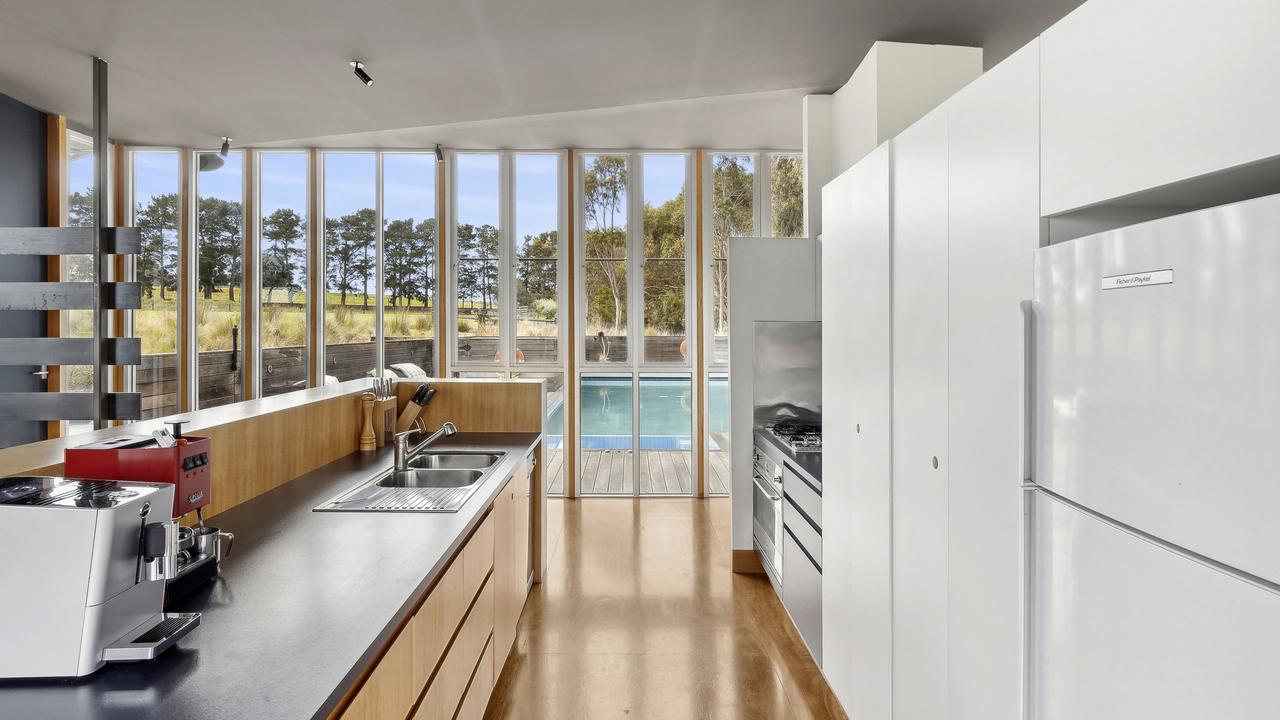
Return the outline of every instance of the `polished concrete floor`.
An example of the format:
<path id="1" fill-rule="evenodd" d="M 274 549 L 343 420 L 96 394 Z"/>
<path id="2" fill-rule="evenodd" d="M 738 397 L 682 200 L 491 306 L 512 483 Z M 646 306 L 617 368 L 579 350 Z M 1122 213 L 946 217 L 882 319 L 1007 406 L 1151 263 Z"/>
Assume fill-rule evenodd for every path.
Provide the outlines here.
<path id="1" fill-rule="evenodd" d="M 522 616 L 515 650 L 502 674 L 487 713 L 488 718 L 595 718 L 658 719 L 843 718 L 825 683 L 765 577 L 731 573 L 729 499 L 550 499 L 548 511 L 549 570 L 544 584 L 535 585 Z"/>

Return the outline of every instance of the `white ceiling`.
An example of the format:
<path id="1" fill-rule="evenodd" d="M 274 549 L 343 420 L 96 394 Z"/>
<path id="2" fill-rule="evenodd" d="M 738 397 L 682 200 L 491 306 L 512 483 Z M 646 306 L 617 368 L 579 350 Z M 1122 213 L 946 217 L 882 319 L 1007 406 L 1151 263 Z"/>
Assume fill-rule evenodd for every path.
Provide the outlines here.
<path id="1" fill-rule="evenodd" d="M 0 92 L 85 126 L 90 118 L 90 56 L 100 55 L 110 62 L 110 135 L 135 143 L 214 146 L 227 134 L 239 145 L 338 144 L 414 146 L 439 142 L 453 147 L 622 146 L 799 147 L 801 95 L 812 89 L 831 90 L 844 82 L 875 39 L 983 45 L 989 64 L 1007 56 L 1082 0 L 341 0 L 0 0 Z M 368 89 L 351 76 L 348 60 L 362 59 L 376 82 Z"/>

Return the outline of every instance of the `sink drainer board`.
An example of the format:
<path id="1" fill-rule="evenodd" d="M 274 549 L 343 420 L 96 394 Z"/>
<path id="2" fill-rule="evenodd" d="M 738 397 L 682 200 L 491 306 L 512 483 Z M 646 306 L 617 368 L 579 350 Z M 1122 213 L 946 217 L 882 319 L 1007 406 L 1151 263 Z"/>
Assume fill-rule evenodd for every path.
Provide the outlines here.
<path id="1" fill-rule="evenodd" d="M 397 470 L 393 468 L 338 494 L 312 510 L 317 511 L 432 512 L 457 512 L 506 455 L 506 451 L 437 451 L 420 453 L 408 459 L 409 468 Z"/>
<path id="2" fill-rule="evenodd" d="M 365 509 L 378 510 L 449 511 L 458 509 L 473 492 L 474 488 L 389 488 L 385 491 L 361 506 Z"/>
<path id="3" fill-rule="evenodd" d="M 370 511 L 393 512 L 456 512 L 481 485 L 482 481 L 466 487 L 406 488 L 398 487 L 381 487 L 376 484 L 383 476 L 346 491 L 314 508 L 315 511 Z"/>

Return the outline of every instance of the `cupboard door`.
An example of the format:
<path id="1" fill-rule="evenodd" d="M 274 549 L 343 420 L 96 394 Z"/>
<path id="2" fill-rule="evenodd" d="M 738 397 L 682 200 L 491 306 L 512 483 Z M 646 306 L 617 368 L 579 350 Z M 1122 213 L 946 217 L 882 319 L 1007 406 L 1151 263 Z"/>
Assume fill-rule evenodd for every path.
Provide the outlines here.
<path id="1" fill-rule="evenodd" d="M 1021 598 L 1023 390 L 1024 334 L 1020 302 L 1032 296 L 1033 256 L 1041 238 L 1038 205 L 1038 50 L 1034 42 L 982 76 L 949 102 L 949 188 L 950 226 L 948 344 L 949 536 L 949 711 L 951 720 L 1015 720 L 1021 716 Z"/>
<path id="2" fill-rule="evenodd" d="M 515 618 L 517 622 L 527 598 L 529 577 L 531 568 L 530 557 L 530 544 L 531 508 L 532 507 L 530 467 L 527 461 L 520 468 L 511 482 L 516 483 L 515 492 L 516 509 L 515 516 L 516 531 L 513 537 L 513 598 Z"/>
<path id="3" fill-rule="evenodd" d="M 824 466 L 837 473 L 823 483 L 823 517 L 845 519 L 824 526 L 822 640 L 824 673 L 848 715 L 863 720 L 888 720 L 891 712 L 891 535 L 890 476 L 891 200 L 890 145 L 885 143 L 824 187 L 822 263 Z"/>
<path id="4" fill-rule="evenodd" d="M 821 600 L 822 574 L 809 549 L 800 543 L 798 535 L 789 526 L 784 530 L 783 543 L 783 565 L 785 569 L 782 597 L 786 610 L 817 663 L 821 665 Z M 806 521 L 800 519 L 796 526 L 801 528 Z"/>
<path id="5" fill-rule="evenodd" d="M 948 197 L 948 111 L 944 104 L 894 139 L 893 340 L 892 488 L 893 582 L 893 715 L 896 720 L 944 720 L 947 716 L 947 552 L 948 472 L 947 421 Z"/>
<path id="6" fill-rule="evenodd" d="M 1274 81 L 1274 68 L 1280 66 L 1280 46 L 1274 37 L 1280 24 L 1280 2 L 1266 0 L 1091 0 L 1049 29 L 1041 37 L 1043 91 L 1040 116 L 1043 120 L 1043 214 L 1051 215 L 1280 155 L 1280 83 Z"/>
<path id="7" fill-rule="evenodd" d="M 511 617 L 512 578 L 514 574 L 513 539 L 516 532 L 514 489 L 516 485 L 515 479 L 519 475 L 513 475 L 500 492 L 494 502 L 493 511 L 495 522 L 494 555 L 494 567 L 493 574 L 495 595 L 494 608 L 494 635 L 493 640 L 495 664 L 495 672 L 499 672 L 506 660 L 514 639 L 515 624 Z"/>
<path id="8" fill-rule="evenodd" d="M 494 549 L 494 571 L 497 595 L 495 604 L 494 657 L 495 676 L 500 673 L 514 644 L 516 627 L 527 596 L 529 569 L 529 539 L 531 495 L 529 464 L 525 462 L 518 467 L 493 504 L 497 526 Z"/>

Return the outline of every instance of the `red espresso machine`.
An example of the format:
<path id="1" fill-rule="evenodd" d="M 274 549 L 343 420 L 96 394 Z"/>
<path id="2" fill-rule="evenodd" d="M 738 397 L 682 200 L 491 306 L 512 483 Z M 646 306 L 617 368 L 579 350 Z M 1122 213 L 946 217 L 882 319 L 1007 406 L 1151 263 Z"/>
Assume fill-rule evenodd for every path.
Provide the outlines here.
<path id="1" fill-rule="evenodd" d="M 182 436 L 181 428 L 184 421 L 173 421 L 172 444 L 164 445 L 156 437 L 143 435 L 125 435 L 65 450 L 64 476 L 76 478 L 152 482 L 173 484 L 175 491 L 171 516 L 176 520 L 195 512 L 197 525 L 180 527 L 177 575 L 166 582 L 166 607 L 217 576 L 221 558 L 230 552 L 234 538 L 232 534 L 204 524 L 203 509 L 210 501 L 211 485 L 210 457 L 211 441 L 208 437 Z"/>

